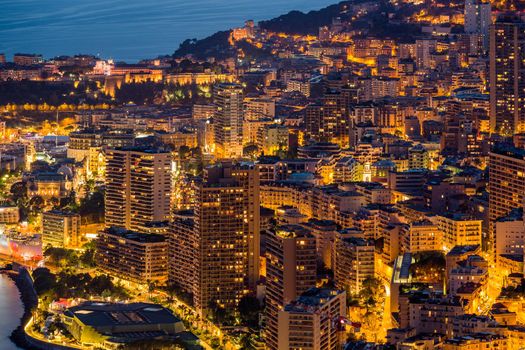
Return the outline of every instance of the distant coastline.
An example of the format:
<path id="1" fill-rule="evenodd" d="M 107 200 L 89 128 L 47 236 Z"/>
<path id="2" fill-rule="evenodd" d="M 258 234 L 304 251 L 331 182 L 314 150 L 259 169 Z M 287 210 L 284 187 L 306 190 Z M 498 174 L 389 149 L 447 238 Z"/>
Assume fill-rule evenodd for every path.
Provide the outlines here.
<path id="1" fill-rule="evenodd" d="M 51 2 L 41 3 L 11 1 L 2 6 L 3 20 L 0 24 L 0 52 L 10 57 L 16 52 L 41 54 L 47 59 L 62 55 L 93 54 L 105 59 L 111 59 L 133 63 L 146 59 L 164 55 L 171 55 L 185 39 L 204 38 L 216 32 L 243 25 L 244 21 L 250 19 L 257 21 L 269 19 L 294 10 L 308 11 L 321 8 L 338 0 L 268 0 L 264 2 L 256 2 L 245 0 L 232 0 L 227 2 L 220 0 L 202 0 L 196 7 L 193 1 L 154 0 L 150 2 L 135 0 L 123 2 L 115 0 L 92 0 L 88 2 L 72 2 L 68 0 L 56 0 Z M 40 14 L 35 19 L 34 13 Z"/>

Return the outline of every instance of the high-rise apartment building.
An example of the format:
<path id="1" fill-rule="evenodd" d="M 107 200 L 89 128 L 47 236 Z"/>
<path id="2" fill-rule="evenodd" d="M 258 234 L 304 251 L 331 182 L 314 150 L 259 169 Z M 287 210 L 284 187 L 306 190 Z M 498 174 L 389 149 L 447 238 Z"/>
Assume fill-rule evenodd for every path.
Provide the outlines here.
<path id="1" fill-rule="evenodd" d="M 317 141 L 321 141 L 337 143 L 342 147 L 348 147 L 349 143 L 350 126 L 349 109 L 349 104 L 357 101 L 357 89 L 347 86 L 340 89 L 332 89 L 325 92 L 320 102 L 308 106 L 305 111 L 305 126 L 308 136 Z"/>
<path id="2" fill-rule="evenodd" d="M 136 230 L 148 223 L 165 221 L 170 219 L 170 196 L 172 184 L 171 179 L 171 154 L 167 151 L 156 149 L 132 147 L 106 150 L 106 179 L 105 202 L 105 227 L 119 227 L 132 230 Z"/>
<path id="3" fill-rule="evenodd" d="M 343 290 L 353 295 L 359 293 L 361 289 L 363 281 L 368 278 L 374 277 L 375 267 L 375 248 L 374 241 L 361 238 L 349 237 L 345 237 L 337 234 L 335 244 L 335 254 L 333 263 L 334 267 L 334 281 L 337 288 Z"/>
<path id="4" fill-rule="evenodd" d="M 193 293 L 193 289 L 195 284 L 195 259 L 197 256 L 195 249 L 197 243 L 194 227 L 194 212 L 191 210 L 184 210 L 175 212 L 169 235 L 169 283 L 174 285 L 180 288 L 187 293 Z"/>
<path id="5" fill-rule="evenodd" d="M 470 34 L 476 34 L 480 35 L 483 42 L 483 46 L 487 49 L 489 44 L 489 33 L 491 22 L 491 3 L 478 0 L 465 0 L 464 17 L 464 25 L 465 33 Z"/>
<path id="6" fill-rule="evenodd" d="M 96 242 L 96 261 L 99 268 L 113 276 L 138 283 L 159 282 L 163 282 L 167 279 L 168 267 L 168 243 L 166 239 L 163 235 L 153 234 L 147 234 L 139 232 L 129 231 L 125 229 L 112 227 L 100 232 Z"/>
<path id="7" fill-rule="evenodd" d="M 494 147 L 489 156 L 489 215 L 491 239 L 494 248 L 498 239 L 495 235 L 495 226 L 496 220 L 509 214 L 515 208 L 522 207 L 525 194 L 525 150 L 516 148 L 510 145 L 501 144 Z"/>
<path id="8" fill-rule="evenodd" d="M 317 258 L 316 249 L 316 239 L 307 228 L 296 225 L 283 225 L 270 232 L 267 237 L 266 258 L 266 318 L 265 341 L 268 349 L 275 350 L 280 349 L 278 341 L 279 337 L 278 316 L 280 310 L 310 288 L 315 287 Z"/>
<path id="9" fill-rule="evenodd" d="M 42 213 L 42 224 L 43 228 L 42 235 L 42 245 L 45 249 L 48 246 L 59 248 L 75 248 L 80 246 L 81 240 L 80 230 L 81 218 L 79 214 L 65 211 L 53 210 Z"/>
<path id="10" fill-rule="evenodd" d="M 430 39 L 417 39 L 415 46 L 415 59 L 416 65 L 419 70 L 429 69 L 431 61 L 431 54 L 436 50 L 437 44 L 437 40 L 429 38 Z"/>
<path id="11" fill-rule="evenodd" d="M 525 132 L 525 23 L 517 16 L 507 14 L 499 17 L 491 27 L 490 36 L 490 131 L 507 135 Z"/>
<path id="12" fill-rule="evenodd" d="M 340 349 L 341 345 L 340 333 L 341 322 L 346 316 L 346 293 L 341 291 L 313 288 L 304 293 L 279 312 L 278 325 L 279 329 L 278 350 L 295 349 L 332 350 Z"/>
<path id="13" fill-rule="evenodd" d="M 200 314 L 206 314 L 212 305 L 227 308 L 235 307 L 239 301 L 250 289 L 254 289 L 259 275 L 260 216 L 259 187 L 259 173 L 253 164 L 241 164 L 222 163 L 206 169 L 202 182 L 197 184 L 194 213 L 194 235 L 195 245 L 189 248 L 194 249 L 194 276 L 193 295 L 196 308 Z"/>
<path id="14" fill-rule="evenodd" d="M 242 156 L 243 144 L 243 120 L 244 116 L 243 95 L 242 85 L 230 83 L 225 83 L 214 86 L 213 99 L 217 109 L 214 118 L 214 134 L 216 150 L 217 155 L 222 158 L 237 158 Z"/>

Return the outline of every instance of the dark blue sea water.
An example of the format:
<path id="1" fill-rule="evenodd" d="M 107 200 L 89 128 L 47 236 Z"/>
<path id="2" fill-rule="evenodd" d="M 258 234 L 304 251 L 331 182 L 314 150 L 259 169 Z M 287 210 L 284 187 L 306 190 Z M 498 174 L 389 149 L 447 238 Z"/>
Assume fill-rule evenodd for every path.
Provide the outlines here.
<path id="1" fill-rule="evenodd" d="M 104 58 L 132 61 L 172 53 L 182 41 L 188 38 L 202 38 L 218 31 L 242 25 L 246 19 L 258 20 L 269 19 L 296 9 L 303 11 L 318 9 L 338 1 L 336 0 L 94 0 L 0 0 L 0 53 L 5 53 L 8 57 L 17 52 L 43 54 L 47 59 L 58 55 L 83 53 L 98 54 Z"/>
<path id="2" fill-rule="evenodd" d="M 19 296 L 19 292 L 14 282 L 5 275 L 0 274 L 0 349 L 4 350 L 15 349 L 20 349 L 14 345 L 9 338 L 10 335 L 13 330 L 18 327 L 23 313 L 23 306 Z"/>

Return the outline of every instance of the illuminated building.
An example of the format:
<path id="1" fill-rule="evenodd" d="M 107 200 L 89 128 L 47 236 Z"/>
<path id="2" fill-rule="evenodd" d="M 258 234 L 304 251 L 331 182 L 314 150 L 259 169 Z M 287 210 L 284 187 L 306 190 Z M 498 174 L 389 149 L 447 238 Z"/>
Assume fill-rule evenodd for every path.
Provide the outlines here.
<path id="1" fill-rule="evenodd" d="M 209 119 L 213 117 L 216 111 L 216 106 L 211 104 L 194 104 L 192 108 L 192 115 L 193 119 Z"/>
<path id="2" fill-rule="evenodd" d="M 235 77 L 229 74 L 218 74 L 211 72 L 201 72 L 199 73 L 176 73 L 166 74 L 164 78 L 164 82 L 170 83 L 181 86 L 194 84 L 200 86 L 204 89 L 206 89 L 205 85 L 212 84 L 218 82 L 232 82 Z"/>
<path id="3" fill-rule="evenodd" d="M 363 281 L 368 278 L 374 277 L 375 265 L 375 246 L 373 241 L 361 238 L 347 237 L 340 234 L 336 235 L 335 248 L 334 250 L 335 254 L 333 262 L 334 278 L 335 285 L 338 289 L 345 290 L 348 294 L 355 295 L 361 291 Z"/>
<path id="4" fill-rule="evenodd" d="M 41 79 L 42 74 L 43 70 L 42 66 L 12 66 L 14 67 L 9 66 L 9 68 L 5 68 L 0 71 L 0 81 L 4 81 L 11 80 L 15 81 L 28 80 L 37 80 Z"/>
<path id="5" fill-rule="evenodd" d="M 504 336 L 490 333 L 479 333 L 477 334 L 470 334 L 464 337 L 459 337 L 445 340 L 443 346 L 443 350 L 475 350 L 498 349 L 507 349 L 508 338 Z"/>
<path id="6" fill-rule="evenodd" d="M 90 148 L 94 147 L 98 147 L 102 146 L 102 137 L 101 133 L 97 133 L 93 130 L 84 130 L 70 133 L 69 138 L 69 142 L 67 152 L 67 157 L 75 159 L 75 161 L 80 162 L 86 158 Z"/>
<path id="7" fill-rule="evenodd" d="M 279 342 L 281 336 L 278 321 L 279 312 L 302 293 L 315 286 L 317 257 L 316 252 L 316 239 L 307 228 L 295 225 L 278 226 L 274 231 L 269 232 L 267 237 L 266 264 L 266 319 L 265 340 L 268 348 L 274 350 L 281 349 Z"/>
<path id="8" fill-rule="evenodd" d="M 164 236 L 156 234 L 148 234 L 131 231 L 121 228 L 112 227 L 99 232 L 96 242 L 96 259 L 97 267 L 112 276 L 142 284 L 152 282 L 163 282 L 167 279 L 168 269 L 168 242 Z"/>
<path id="9" fill-rule="evenodd" d="M 350 103 L 355 101 L 357 97 L 351 88 L 344 87 L 337 90 L 330 90 L 325 93 L 319 103 L 312 104 L 306 107 L 305 124 L 306 132 L 313 140 L 327 142 L 333 142 L 342 147 L 347 147 L 349 143 L 350 124 L 348 107 Z"/>
<path id="10" fill-rule="evenodd" d="M 484 2 L 480 0 L 465 0 L 464 17 L 464 25 L 465 33 L 472 34 L 478 34 L 481 36 L 484 48 L 488 50 L 489 44 L 489 32 L 492 21 L 491 16 L 491 2 Z"/>
<path id="11" fill-rule="evenodd" d="M 169 152 L 158 149 L 140 148 L 120 148 L 106 150 L 106 178 L 105 201 L 105 227 L 119 227 L 134 230 L 149 222 L 165 221 L 170 219 L 170 196 L 172 184 L 171 179 L 171 156 Z"/>
<path id="12" fill-rule="evenodd" d="M 480 287 L 485 288 L 488 281 L 488 263 L 482 258 L 476 255 L 472 255 L 465 260 L 458 263 L 455 267 L 451 269 L 448 278 L 448 290 L 451 295 L 460 295 L 464 287 L 468 287 L 469 285 L 473 285 L 477 288 Z"/>
<path id="13" fill-rule="evenodd" d="M 346 316 L 346 293 L 341 291 L 313 288 L 304 293 L 291 303 L 285 306 L 283 310 L 279 311 L 278 325 L 279 329 L 278 345 L 278 349 L 300 349 L 333 350 L 339 349 L 341 345 L 340 333 L 341 329 L 341 324 Z"/>
<path id="14" fill-rule="evenodd" d="M 104 132 L 100 130 L 92 129 L 84 129 L 70 133 L 69 138 L 70 138 L 67 150 L 67 157 L 74 159 L 78 162 L 84 162 L 84 166 L 87 172 L 88 177 L 94 176 L 103 177 L 106 160 L 102 149 L 108 147 L 112 148 L 133 146 L 134 142 L 134 134 L 127 131 L 118 131 Z"/>
<path id="15" fill-rule="evenodd" d="M 274 125 L 277 126 L 279 125 L 273 123 L 273 120 L 266 118 L 267 119 L 251 120 L 245 120 L 243 123 L 243 144 L 248 145 L 256 145 L 260 147 L 261 138 L 263 137 L 265 127 Z"/>
<path id="16" fill-rule="evenodd" d="M 71 186 L 71 182 L 67 179 L 65 175 L 61 173 L 37 173 L 34 177 L 30 179 L 29 183 L 28 192 L 29 197 L 34 197 L 39 196 L 47 202 L 54 198 L 58 199 L 65 198 L 69 192 Z"/>
<path id="17" fill-rule="evenodd" d="M 217 108 L 214 118 L 214 136 L 217 155 L 222 158 L 237 158 L 242 156 L 243 142 L 243 121 L 244 117 L 243 94 L 242 86 L 230 83 L 225 84 L 219 84 L 214 87 L 213 96 L 214 102 Z"/>
<path id="18" fill-rule="evenodd" d="M 381 76 L 377 76 L 379 77 L 374 77 L 362 79 L 359 80 L 360 89 L 359 92 L 360 93 L 359 98 L 360 101 L 367 101 L 380 99 L 387 96 L 391 97 L 395 97 L 399 95 L 399 84 L 400 80 L 397 78 L 392 78 Z"/>
<path id="19" fill-rule="evenodd" d="M 29 66 L 36 65 L 40 64 L 44 62 L 43 59 L 42 55 L 35 54 L 31 54 L 15 53 L 13 58 L 13 62 L 17 65 L 24 66 Z"/>
<path id="20" fill-rule="evenodd" d="M 428 171 L 424 168 L 417 168 L 401 172 L 393 171 L 388 172 L 388 187 L 393 191 L 397 191 L 405 193 L 421 193 L 424 185 L 428 178 Z"/>
<path id="21" fill-rule="evenodd" d="M 478 256 L 481 252 L 480 245 L 472 245 L 468 246 L 456 246 L 449 251 L 446 255 L 446 272 L 445 277 L 447 281 L 450 277 L 451 270 L 457 266 L 460 262 L 465 261 L 471 256 Z"/>
<path id="22" fill-rule="evenodd" d="M 198 146 L 198 140 L 197 133 L 193 130 L 178 130 L 180 131 L 169 132 L 157 131 L 154 136 L 160 141 L 165 144 L 171 145 L 175 151 L 178 151 L 182 146 L 186 146 L 190 148 L 194 148 Z"/>
<path id="23" fill-rule="evenodd" d="M 350 182 L 361 181 L 363 178 L 362 170 L 362 166 L 357 162 L 357 160 L 351 157 L 341 157 L 336 163 L 334 167 L 333 181 L 336 183 L 343 182 Z"/>
<path id="24" fill-rule="evenodd" d="M 42 235 L 42 245 L 44 248 L 48 246 L 59 248 L 75 248 L 79 247 L 82 239 L 80 233 L 81 218 L 79 214 L 64 211 L 52 210 L 43 213 L 42 224 L 43 228 Z"/>
<path id="25" fill-rule="evenodd" d="M 263 118 L 275 118 L 275 101 L 270 99 L 263 99 L 259 98 L 257 99 L 251 99 L 246 102 L 246 120 L 257 120 Z"/>
<path id="26" fill-rule="evenodd" d="M 453 317 L 465 314 L 463 305 L 458 297 L 454 297 L 438 295 L 429 295 L 429 293 L 413 292 L 407 294 L 401 294 L 399 298 L 399 308 L 400 328 L 408 327 L 415 328 L 418 334 L 425 333 L 433 333 L 446 334 L 447 329 L 453 318 Z"/>
<path id="27" fill-rule="evenodd" d="M 525 56 L 523 48 L 525 44 L 525 24 L 518 16 L 502 15 L 491 27 L 490 38 L 490 131 L 506 135 L 525 132 Z"/>
<path id="28" fill-rule="evenodd" d="M 16 224 L 19 222 L 20 218 L 20 211 L 18 207 L 16 206 L 0 206 L 0 224 Z"/>
<path id="29" fill-rule="evenodd" d="M 129 342 L 165 339 L 169 339 L 185 330 L 183 322 L 168 309 L 156 304 L 144 303 L 110 303 L 95 301 L 91 301 L 66 309 L 61 316 L 62 321 L 66 328 L 77 341 L 86 347 L 95 346 L 102 348 L 116 348 L 129 346 Z"/>
<path id="30" fill-rule="evenodd" d="M 496 236 L 495 227 L 496 220 L 509 214 L 515 208 L 522 207 L 525 194 L 525 151 L 505 144 L 501 144 L 494 147 L 489 156 L 489 185 L 489 220 L 491 225 L 490 232 L 490 239 L 492 244 L 496 244 L 491 248 L 494 249 L 498 244 L 498 236 Z"/>
<path id="31" fill-rule="evenodd" d="M 319 219 L 309 219 L 308 222 L 301 224 L 305 227 L 310 230 L 316 241 L 317 261 L 322 263 L 328 268 L 332 269 L 333 261 L 333 249 L 337 232 L 337 226 L 334 221 Z"/>
<path id="32" fill-rule="evenodd" d="M 443 245 L 445 249 L 449 250 L 456 246 L 465 245 L 481 245 L 482 237 L 482 220 L 477 220 L 466 215 L 458 214 L 446 214 L 442 215 L 438 215 L 431 219 L 433 221 L 437 224 L 438 228 L 443 232 Z"/>
<path id="33" fill-rule="evenodd" d="M 448 331 L 447 332 L 447 337 L 450 338 L 465 336 L 476 333 L 485 333 L 489 332 L 497 327 L 498 323 L 491 317 L 487 315 L 465 314 L 453 318 Z"/>
<path id="34" fill-rule="evenodd" d="M 260 224 L 259 183 L 259 177 L 258 172 L 253 165 L 243 164 L 220 163 L 215 166 L 207 168 L 202 182 L 196 185 L 194 217 L 194 231 L 196 244 L 193 248 L 196 255 L 195 262 L 193 266 L 195 273 L 195 283 L 193 289 L 194 304 L 199 314 L 207 314 L 211 304 L 226 308 L 235 307 L 248 290 L 255 288 L 255 283 L 259 277 L 259 228 Z"/>
<path id="35" fill-rule="evenodd" d="M 443 235 L 442 231 L 438 229 L 439 228 L 428 220 L 424 221 L 417 221 L 410 224 L 404 225 L 400 235 L 401 245 L 401 251 L 406 252 L 415 253 L 425 251 L 437 251 L 442 249 L 443 239 Z"/>
<path id="36" fill-rule="evenodd" d="M 436 49 L 437 43 L 437 39 L 417 39 L 415 46 L 415 60 L 417 68 L 421 70 L 429 69 L 431 65 L 431 55 Z"/>
<path id="37" fill-rule="evenodd" d="M 496 242 L 495 249 L 496 257 L 499 267 L 505 264 L 505 258 L 514 256 L 518 257 L 523 256 L 525 244 L 525 225 L 523 219 L 523 210 L 520 208 L 515 208 L 507 216 L 501 217 L 494 223 Z"/>
<path id="38" fill-rule="evenodd" d="M 430 161 L 430 157 L 429 152 L 425 149 L 423 145 L 419 144 L 409 149 L 409 163 L 408 165 L 409 169 L 429 169 Z"/>
<path id="39" fill-rule="evenodd" d="M 89 177 L 93 174 L 98 174 L 102 175 L 105 161 L 101 148 L 102 144 L 101 134 L 76 132 L 70 134 L 70 140 L 67 151 L 68 158 L 72 158 L 79 162 L 83 161 Z"/>
<path id="40" fill-rule="evenodd" d="M 290 80 L 287 82 L 287 86 L 286 91 L 288 92 L 292 92 L 296 91 L 301 93 L 302 94 L 307 97 L 310 97 L 310 89 L 311 89 L 309 81 L 294 80 Z"/>
<path id="41" fill-rule="evenodd" d="M 177 286 L 187 293 L 193 293 L 193 288 L 195 284 L 195 270 L 194 266 L 197 255 L 194 247 L 198 244 L 194 231 L 194 213 L 190 210 L 176 212 L 171 227 L 169 234 L 169 256 L 168 277 L 169 283 Z"/>
<path id="42" fill-rule="evenodd" d="M 381 234 L 384 240 L 382 255 L 383 260 L 387 263 L 393 262 L 399 255 L 399 238 L 402 227 L 402 224 L 398 223 L 388 225 Z"/>
<path id="43" fill-rule="evenodd" d="M 287 127 L 274 124 L 266 125 L 259 129 L 258 138 L 258 143 L 261 149 L 265 155 L 274 155 L 280 151 L 286 152 L 288 150 L 289 136 L 289 131 Z"/>
<path id="44" fill-rule="evenodd" d="M 117 130 L 111 130 L 102 134 L 102 145 L 108 148 L 112 148 L 129 147 L 134 146 L 135 140 L 135 136 L 133 132 L 126 130 L 119 130 L 117 127 Z"/>
<path id="45" fill-rule="evenodd" d="M 411 336 L 404 339 L 396 344 L 397 348 L 404 350 L 415 350 L 430 349 L 434 349 L 441 346 L 442 342 L 442 336 L 438 335 L 426 334 L 418 334 L 420 335 Z M 414 330 L 410 329 L 411 330 L 406 330 L 408 334 L 413 333 Z"/>
<path id="46" fill-rule="evenodd" d="M 233 40 L 237 41 L 254 37 L 255 31 L 256 30 L 255 25 L 253 20 L 246 20 L 245 23 L 244 27 L 236 28 L 235 27 L 232 31 L 232 36 Z"/>

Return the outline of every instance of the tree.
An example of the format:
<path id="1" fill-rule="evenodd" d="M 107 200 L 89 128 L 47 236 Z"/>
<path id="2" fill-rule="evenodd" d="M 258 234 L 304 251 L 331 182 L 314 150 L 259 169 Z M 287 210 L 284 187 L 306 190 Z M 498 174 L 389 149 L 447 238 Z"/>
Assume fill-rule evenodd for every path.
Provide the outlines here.
<path id="1" fill-rule="evenodd" d="M 53 209 L 60 209 L 60 199 L 56 197 L 52 197 L 50 200 L 50 203 L 53 207 Z"/>
<path id="2" fill-rule="evenodd" d="M 50 291 L 56 287 L 56 279 L 55 275 L 51 273 L 49 269 L 45 268 L 38 268 L 33 271 L 34 288 L 36 292 L 40 296 L 49 291 Z"/>
<path id="3" fill-rule="evenodd" d="M 95 259 L 96 248 L 94 240 L 89 242 L 83 245 L 83 251 L 80 256 L 79 258 L 82 265 L 87 268 L 95 267 L 96 266 Z"/>
<path id="4" fill-rule="evenodd" d="M 380 280 L 374 277 L 368 277 L 363 281 L 362 288 L 359 294 L 360 304 L 364 309 L 363 322 L 363 327 L 366 334 L 373 334 L 374 336 L 373 342 L 377 341 L 377 330 L 380 329 L 382 323 L 385 299 L 385 290 Z"/>
<path id="5" fill-rule="evenodd" d="M 410 266 L 410 272 L 413 277 L 417 280 L 425 282 L 439 282 L 443 281 L 445 273 L 446 261 L 445 257 L 443 253 L 438 251 L 429 251 L 415 254 L 414 257 L 415 262 Z"/>
<path id="6" fill-rule="evenodd" d="M 259 319 L 259 314 L 261 310 L 261 307 L 258 299 L 252 296 L 247 295 L 247 296 L 242 297 L 239 303 L 238 307 L 238 311 L 242 321 L 246 324 L 250 326 L 257 326 Z"/>
<path id="7" fill-rule="evenodd" d="M 252 159 L 255 159 L 257 156 L 259 152 L 259 149 L 257 145 L 251 144 L 253 145 L 248 145 L 243 148 L 243 155 Z"/>
<path id="8" fill-rule="evenodd" d="M 42 197 L 40 196 L 34 196 L 29 200 L 29 204 L 30 210 L 34 213 L 36 213 L 42 211 L 44 206 L 44 201 Z"/>
<path id="9" fill-rule="evenodd" d="M 181 145 L 183 146 L 180 146 L 178 151 L 179 155 L 179 159 L 183 160 L 184 159 L 188 159 L 186 158 L 190 155 L 191 151 L 189 147 L 185 145 Z"/>
<path id="10" fill-rule="evenodd" d="M 209 308 L 211 312 L 210 316 L 213 322 L 217 323 L 219 325 L 229 325 L 233 324 L 233 314 L 223 307 L 219 305 L 215 302 L 211 301 L 209 305 Z"/>
<path id="11" fill-rule="evenodd" d="M 103 190 L 99 188 L 88 194 L 81 202 L 78 209 L 78 213 L 80 214 L 83 219 L 84 223 L 98 223 L 103 222 L 104 218 L 104 207 L 105 209 L 104 200 L 104 194 Z"/>
<path id="12" fill-rule="evenodd" d="M 76 193 L 73 189 L 67 196 L 61 199 L 59 204 L 60 208 L 66 208 L 71 210 L 75 210 L 77 209 L 76 200 Z"/>
<path id="13" fill-rule="evenodd" d="M 52 264 L 58 267 L 66 268 L 70 268 L 77 267 L 79 262 L 79 259 L 76 252 L 74 250 L 56 247 L 52 247 L 48 246 L 44 252 L 44 256 L 49 259 Z"/>

